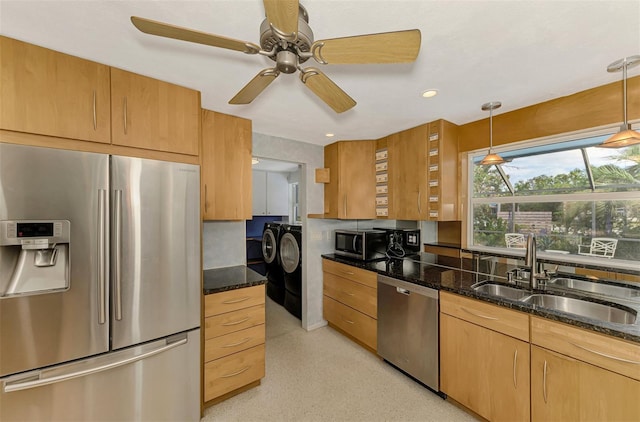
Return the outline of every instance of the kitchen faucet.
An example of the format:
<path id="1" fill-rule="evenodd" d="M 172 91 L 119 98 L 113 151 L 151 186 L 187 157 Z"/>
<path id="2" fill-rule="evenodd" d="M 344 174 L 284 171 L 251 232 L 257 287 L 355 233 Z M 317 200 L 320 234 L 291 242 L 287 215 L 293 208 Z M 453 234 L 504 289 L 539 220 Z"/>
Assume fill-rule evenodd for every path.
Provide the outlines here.
<path id="1" fill-rule="evenodd" d="M 526 246 L 525 261 L 524 265 L 530 269 L 529 276 L 530 288 L 536 289 L 544 287 L 545 283 L 548 278 L 546 272 L 539 272 L 539 266 L 537 260 L 537 251 L 535 234 L 530 233 L 527 238 Z"/>

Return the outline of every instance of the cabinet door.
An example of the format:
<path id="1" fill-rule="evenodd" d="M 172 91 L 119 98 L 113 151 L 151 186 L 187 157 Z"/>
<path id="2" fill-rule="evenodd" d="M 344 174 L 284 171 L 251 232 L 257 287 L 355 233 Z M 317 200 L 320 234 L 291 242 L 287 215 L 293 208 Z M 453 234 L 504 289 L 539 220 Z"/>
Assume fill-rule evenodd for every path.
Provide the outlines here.
<path id="1" fill-rule="evenodd" d="M 252 215 L 259 216 L 266 215 L 267 187 L 267 172 L 263 171 L 252 171 L 253 182 L 252 197 L 253 198 L 252 207 Z"/>
<path id="2" fill-rule="evenodd" d="M 251 219 L 252 185 L 251 157 L 252 149 L 252 136 L 251 121 L 249 120 L 207 110 L 202 110 L 202 152 L 201 159 L 203 218 L 207 220 L 238 220 Z"/>
<path id="3" fill-rule="evenodd" d="M 199 155 L 200 96 L 198 91 L 193 90 L 111 67 L 112 144 L 154 150 L 192 155 Z"/>
<path id="4" fill-rule="evenodd" d="M 108 66 L 85 60 L 26 43 L 0 36 L 0 128 L 9 130 L 105 143 L 110 143 L 110 96 L 109 89 L 110 79 Z"/>
<path id="5" fill-rule="evenodd" d="M 390 166 L 392 169 L 389 189 L 392 193 L 393 205 L 390 210 L 389 218 L 404 220 L 426 220 L 427 210 L 426 173 L 427 153 L 426 149 L 428 132 L 428 125 L 423 125 L 399 133 L 398 137 L 389 145 Z"/>
<path id="6" fill-rule="evenodd" d="M 455 400 L 487 419 L 494 421 L 529 421 L 529 344 L 513 338 L 458 319 L 441 313 L 440 322 L 440 343 L 441 389 Z"/>
<path id="7" fill-rule="evenodd" d="M 339 187 L 338 214 L 339 218 L 352 219 L 376 219 L 375 202 L 375 141 L 348 141 L 340 143 L 339 152 Z"/>
<path id="8" fill-rule="evenodd" d="M 536 346 L 531 346 L 531 416 L 534 421 L 605 421 L 640 421 L 640 382 L 615 373 Z"/>
<path id="9" fill-rule="evenodd" d="M 289 215 L 289 184 L 286 174 L 274 172 L 266 172 L 266 215 L 277 216 L 285 216 Z"/>

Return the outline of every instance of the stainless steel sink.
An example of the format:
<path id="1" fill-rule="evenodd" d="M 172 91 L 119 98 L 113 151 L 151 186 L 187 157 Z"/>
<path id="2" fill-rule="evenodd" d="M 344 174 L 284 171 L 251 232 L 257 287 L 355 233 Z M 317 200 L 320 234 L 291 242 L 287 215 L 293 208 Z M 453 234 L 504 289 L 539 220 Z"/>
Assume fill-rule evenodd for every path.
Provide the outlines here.
<path id="1" fill-rule="evenodd" d="M 547 294 L 533 294 L 522 299 L 522 302 L 527 303 L 545 308 L 582 316 L 589 318 L 607 322 L 623 324 L 634 324 L 637 317 L 637 312 L 631 308 L 625 307 L 619 307 L 572 298 Z"/>
<path id="2" fill-rule="evenodd" d="M 489 284 L 484 284 L 473 287 L 474 291 L 490 295 L 497 296 L 509 299 L 515 300 L 519 300 L 526 296 L 531 292 L 520 289 L 514 288 L 507 286 L 499 284 L 487 283 Z"/>
<path id="3" fill-rule="evenodd" d="M 629 287 L 619 286 L 601 283 L 597 283 L 584 280 L 565 278 L 554 278 L 548 281 L 548 285 L 578 290 L 584 292 L 592 293 L 614 297 L 625 299 L 636 299 L 640 298 L 640 289 L 636 289 Z"/>

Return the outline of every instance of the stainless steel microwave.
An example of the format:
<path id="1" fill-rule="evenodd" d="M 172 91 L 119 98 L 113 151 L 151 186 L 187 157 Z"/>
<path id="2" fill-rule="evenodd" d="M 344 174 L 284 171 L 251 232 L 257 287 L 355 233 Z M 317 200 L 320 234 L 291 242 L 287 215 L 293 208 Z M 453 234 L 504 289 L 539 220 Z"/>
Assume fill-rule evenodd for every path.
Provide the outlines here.
<path id="1" fill-rule="evenodd" d="M 335 254 L 346 257 L 366 261 L 385 258 L 387 236 L 386 231 L 378 230 L 364 230 L 360 231 L 340 230 L 335 230 Z"/>

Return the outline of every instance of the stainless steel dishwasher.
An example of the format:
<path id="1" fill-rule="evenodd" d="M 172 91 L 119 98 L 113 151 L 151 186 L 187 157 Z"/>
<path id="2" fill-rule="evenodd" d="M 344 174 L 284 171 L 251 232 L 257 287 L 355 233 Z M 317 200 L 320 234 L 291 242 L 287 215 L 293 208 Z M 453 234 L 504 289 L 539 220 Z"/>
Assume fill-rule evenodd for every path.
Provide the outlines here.
<path id="1" fill-rule="evenodd" d="M 439 392 L 439 298 L 437 290 L 381 275 L 378 275 L 378 306 L 377 353 L 384 359 L 435 391 Z"/>

